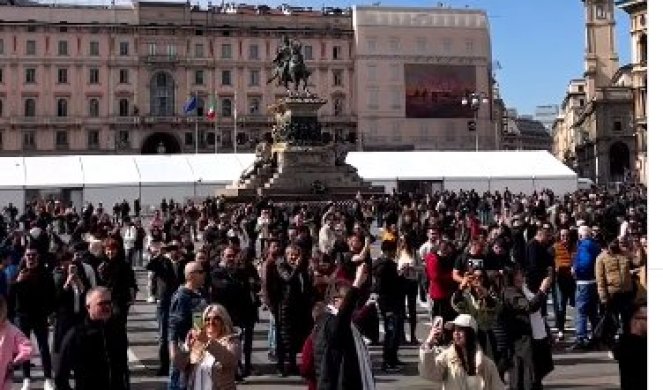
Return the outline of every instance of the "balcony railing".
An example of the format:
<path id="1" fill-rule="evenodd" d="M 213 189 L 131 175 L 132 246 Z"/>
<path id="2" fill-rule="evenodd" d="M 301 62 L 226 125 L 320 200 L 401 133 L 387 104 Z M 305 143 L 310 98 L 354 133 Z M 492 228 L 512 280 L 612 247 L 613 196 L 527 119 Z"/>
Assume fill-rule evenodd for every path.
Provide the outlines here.
<path id="1" fill-rule="evenodd" d="M 147 63 L 154 64 L 173 64 L 179 62 L 180 58 L 176 55 L 147 55 L 141 57 L 142 61 Z"/>

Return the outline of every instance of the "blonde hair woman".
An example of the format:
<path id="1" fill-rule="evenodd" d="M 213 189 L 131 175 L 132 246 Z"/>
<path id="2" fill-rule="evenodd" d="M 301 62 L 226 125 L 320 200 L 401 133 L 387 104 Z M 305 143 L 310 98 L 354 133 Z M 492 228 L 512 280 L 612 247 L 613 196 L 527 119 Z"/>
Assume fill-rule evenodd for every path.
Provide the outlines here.
<path id="1" fill-rule="evenodd" d="M 187 338 L 187 345 L 190 351 L 190 363 L 187 390 L 236 390 L 235 377 L 240 355 L 240 347 L 238 334 L 234 330 L 229 314 L 223 306 L 217 304 L 213 304 L 206 307 L 202 316 L 202 324 L 194 324 L 194 328 L 190 332 Z"/>

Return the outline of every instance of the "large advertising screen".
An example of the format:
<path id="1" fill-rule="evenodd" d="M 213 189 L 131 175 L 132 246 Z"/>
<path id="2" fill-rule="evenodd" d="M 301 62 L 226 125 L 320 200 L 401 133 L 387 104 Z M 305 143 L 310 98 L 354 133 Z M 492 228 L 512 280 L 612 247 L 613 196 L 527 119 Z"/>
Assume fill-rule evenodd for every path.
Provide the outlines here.
<path id="1" fill-rule="evenodd" d="M 406 108 L 406 117 L 411 118 L 471 118 L 473 114 L 470 108 L 461 104 L 462 99 L 467 93 L 476 91 L 476 68 L 472 66 L 458 66 L 431 64 L 405 64 Z"/>

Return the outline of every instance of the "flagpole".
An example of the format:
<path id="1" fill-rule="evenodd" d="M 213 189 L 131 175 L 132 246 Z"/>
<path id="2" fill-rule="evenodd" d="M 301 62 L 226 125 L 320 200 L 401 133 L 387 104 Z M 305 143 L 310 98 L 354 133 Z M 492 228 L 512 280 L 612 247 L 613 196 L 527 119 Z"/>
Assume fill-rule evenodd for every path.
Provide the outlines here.
<path id="1" fill-rule="evenodd" d="M 199 135 L 198 122 L 199 117 L 198 116 L 198 91 L 196 91 L 195 94 L 195 101 L 196 107 L 194 112 L 195 118 L 195 154 L 198 154 Z"/>
<path id="2" fill-rule="evenodd" d="M 214 91 L 214 99 L 213 104 L 215 116 L 214 117 L 215 142 L 215 154 L 218 154 L 219 132 L 219 124 L 217 112 L 217 91 Z"/>
<path id="3" fill-rule="evenodd" d="M 237 91 L 235 91 L 234 96 L 234 114 L 233 112 L 234 119 L 233 140 L 233 150 L 236 155 L 237 151 Z"/>

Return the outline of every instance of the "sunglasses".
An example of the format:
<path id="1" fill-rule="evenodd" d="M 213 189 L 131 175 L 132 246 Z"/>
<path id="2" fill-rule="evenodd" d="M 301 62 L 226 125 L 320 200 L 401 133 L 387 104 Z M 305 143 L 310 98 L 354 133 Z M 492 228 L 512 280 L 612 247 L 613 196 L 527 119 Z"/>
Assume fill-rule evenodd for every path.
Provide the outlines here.
<path id="1" fill-rule="evenodd" d="M 28 257 L 36 257 L 37 255 L 38 254 L 33 252 L 31 253 L 25 253 L 25 256 Z"/>
<path id="2" fill-rule="evenodd" d="M 195 269 L 197 270 L 192 270 L 193 273 L 197 273 L 201 274 L 205 272 L 203 269 Z"/>
<path id="3" fill-rule="evenodd" d="M 205 322 L 219 321 L 218 322 L 222 321 L 222 318 L 219 316 L 209 316 L 204 319 Z"/>
<path id="4" fill-rule="evenodd" d="M 110 306 L 112 305 L 112 301 L 110 300 L 103 300 L 98 302 L 98 306 Z"/>

